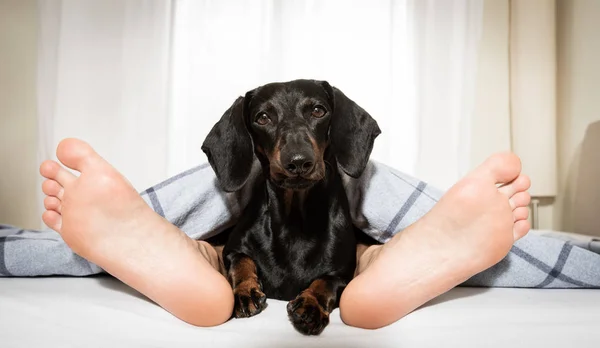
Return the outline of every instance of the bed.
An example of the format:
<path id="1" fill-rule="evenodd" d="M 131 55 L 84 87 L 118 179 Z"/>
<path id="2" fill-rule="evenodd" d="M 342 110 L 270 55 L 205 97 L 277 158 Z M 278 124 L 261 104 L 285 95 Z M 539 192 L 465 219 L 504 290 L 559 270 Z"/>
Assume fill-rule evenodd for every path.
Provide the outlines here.
<path id="1" fill-rule="evenodd" d="M 133 290 L 109 276 L 102 275 L 82 278 L 62 277 L 34 278 L 0 278 L 0 347 L 263 347 L 544 347 L 600 347 L 600 290 L 574 290 L 486 288 L 457 288 L 438 298 L 391 326 L 373 331 L 348 327 L 341 322 L 338 309 L 332 313 L 330 325 L 320 337 L 306 337 L 296 332 L 286 319 L 285 302 L 270 300 L 267 310 L 254 318 L 232 320 L 221 326 L 212 328 L 193 327 L 177 319 Z"/>
<path id="2" fill-rule="evenodd" d="M 270 300 L 267 310 L 254 318 L 233 320 L 215 328 L 197 328 L 177 319 L 135 291 L 107 275 L 83 277 L 0 278 L 0 348 L 25 347 L 249 347 L 459 347 L 563 347 L 600 348 L 600 290 L 568 289 L 457 288 L 441 296 L 399 321 L 385 328 L 371 331 L 348 327 L 342 323 L 337 310 L 332 313 L 331 322 L 322 335 L 315 337 L 305 337 L 295 331 L 286 318 L 285 302 Z M 594 187 L 600 172 L 597 147 L 600 136 L 600 121 L 589 127 L 582 147 L 578 183 L 576 195 L 576 232 L 600 236 L 597 203 L 600 199 L 600 191 L 588 189 Z M 600 238 L 553 231 L 536 231 L 538 235 L 561 239 L 581 248 L 600 254 Z M 599 268 L 585 262 L 590 259 L 572 257 L 574 264 L 597 272 Z M 558 253 L 550 253 L 550 260 L 540 259 L 556 268 Z M 13 248 L 14 253 L 26 252 L 31 249 L 28 243 L 21 249 Z M 67 258 L 56 258 L 62 262 L 72 260 L 70 251 L 64 253 Z M 540 273 L 542 279 L 555 270 L 549 265 L 549 271 Z M 48 255 L 57 253 L 58 249 L 48 247 Z M 524 271 L 521 278 L 538 274 Z M 531 267 L 543 263 L 535 258 Z M 200 186 L 192 182 L 185 187 Z"/>

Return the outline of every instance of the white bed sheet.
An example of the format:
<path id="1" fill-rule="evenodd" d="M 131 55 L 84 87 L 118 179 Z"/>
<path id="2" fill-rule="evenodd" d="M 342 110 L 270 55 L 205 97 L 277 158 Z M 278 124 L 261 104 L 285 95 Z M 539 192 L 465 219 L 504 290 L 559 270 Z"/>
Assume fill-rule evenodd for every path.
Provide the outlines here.
<path id="1" fill-rule="evenodd" d="M 600 290 L 554 290 L 457 288 L 437 299 L 391 326 L 378 330 L 365 330 L 348 327 L 342 323 L 337 310 L 332 313 L 331 322 L 320 337 L 305 337 L 295 331 L 287 320 L 284 302 L 269 300 L 269 307 L 255 318 L 232 320 L 221 326 L 212 328 L 197 328 L 182 322 L 121 283 L 108 276 L 84 278 L 0 278 L 0 347 L 229 347 L 505 347 L 600 347 Z"/>

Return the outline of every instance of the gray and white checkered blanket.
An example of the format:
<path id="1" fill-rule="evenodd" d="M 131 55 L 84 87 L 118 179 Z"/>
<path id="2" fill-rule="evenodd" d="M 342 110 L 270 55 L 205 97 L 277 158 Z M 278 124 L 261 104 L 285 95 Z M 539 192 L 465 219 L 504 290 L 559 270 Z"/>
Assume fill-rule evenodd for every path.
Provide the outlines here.
<path id="1" fill-rule="evenodd" d="M 471 278 L 463 286 L 547 288 L 600 288 L 600 240 L 563 234 L 554 235 L 550 232 L 533 231 L 524 238 L 518 241 L 504 260 L 493 267 Z M 441 198 L 442 192 L 421 181 L 376 162 L 371 162 L 360 179 L 345 178 L 345 187 L 351 204 L 351 212 L 355 225 L 377 240 L 385 242 L 424 215 Z M 255 166 L 252 177 L 243 189 L 235 193 L 225 193 L 219 189 L 214 173 L 209 165 L 205 164 L 180 174 L 141 193 L 144 200 L 158 213 L 177 226 L 193 239 L 203 239 L 220 232 L 233 224 L 248 201 L 251 187 L 259 169 Z M 56 232 L 50 230 L 38 231 L 25 230 L 0 224 L 0 276 L 34 276 L 57 275 L 83 276 L 101 273 L 102 269 L 73 253 Z"/>

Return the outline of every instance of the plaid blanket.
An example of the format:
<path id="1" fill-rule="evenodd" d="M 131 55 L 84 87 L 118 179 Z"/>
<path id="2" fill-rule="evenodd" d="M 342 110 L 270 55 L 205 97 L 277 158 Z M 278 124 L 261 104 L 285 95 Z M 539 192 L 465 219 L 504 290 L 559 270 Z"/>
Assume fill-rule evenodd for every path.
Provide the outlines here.
<path id="1" fill-rule="evenodd" d="M 552 233 L 534 231 L 517 242 L 505 259 L 493 267 L 471 278 L 463 286 L 548 288 L 600 288 L 600 240 L 562 235 L 557 238 Z M 193 239 L 203 239 L 220 232 L 235 223 L 249 199 L 251 186 L 259 171 L 258 165 L 254 168 L 248 184 L 236 193 L 225 193 L 219 189 L 214 173 L 209 165 L 205 164 L 184 172 L 142 192 L 143 199 L 158 213 L 177 226 Z M 421 217 L 434 206 L 443 193 L 419 180 L 376 162 L 372 161 L 359 179 L 343 178 L 350 203 L 354 224 L 379 241 L 385 242 Z M 73 253 L 62 240 L 59 234 L 51 230 L 31 231 L 0 224 L 0 276 L 25 276 L 60 275 L 84 276 L 100 273 L 102 269 Z"/>

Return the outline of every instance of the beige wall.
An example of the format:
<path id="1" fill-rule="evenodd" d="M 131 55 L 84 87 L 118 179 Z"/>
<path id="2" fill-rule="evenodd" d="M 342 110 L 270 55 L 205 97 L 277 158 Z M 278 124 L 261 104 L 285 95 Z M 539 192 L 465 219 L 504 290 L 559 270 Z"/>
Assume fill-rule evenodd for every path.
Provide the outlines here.
<path id="1" fill-rule="evenodd" d="M 471 166 L 475 167 L 491 154 L 500 151 L 511 150 L 511 121 L 510 98 L 510 70 L 509 53 L 510 1 L 484 0 L 484 7 L 482 34 L 480 43 L 478 60 L 475 105 L 471 129 Z M 553 200 L 542 200 L 538 215 L 539 229 L 553 229 Z"/>
<path id="2" fill-rule="evenodd" d="M 582 145 L 586 131 L 591 124 L 600 120 L 600 0 L 559 0 L 557 9 L 558 21 L 558 130 L 559 192 L 556 203 L 554 222 L 557 229 L 600 235 L 600 169 L 598 164 L 600 160 L 600 135 L 596 127 L 595 144 L 588 143 L 582 159 Z"/>
<path id="3" fill-rule="evenodd" d="M 37 45 L 37 15 L 36 2 L 32 0 L 1 0 L 0 6 L 0 160 L 3 165 L 0 181 L 0 223 L 11 224 L 25 227 L 38 228 L 40 219 L 37 215 L 37 165 L 36 152 L 37 148 L 36 99 L 35 93 Z"/>
<path id="4" fill-rule="evenodd" d="M 557 0 L 558 101 L 557 110 L 558 191 L 556 199 L 541 199 L 538 218 L 539 228 L 561 230 L 600 235 L 600 188 L 596 189 L 600 180 L 600 123 L 590 127 L 595 122 L 600 122 L 600 38 L 600 0 Z M 510 148 L 509 71 L 508 53 L 509 37 L 509 1 L 485 0 L 483 33 L 479 53 L 476 103 L 472 129 L 472 145 L 471 160 L 473 167 L 493 152 Z M 593 144 L 588 137 L 585 143 L 584 160 L 579 157 L 586 132 L 595 134 Z"/>

